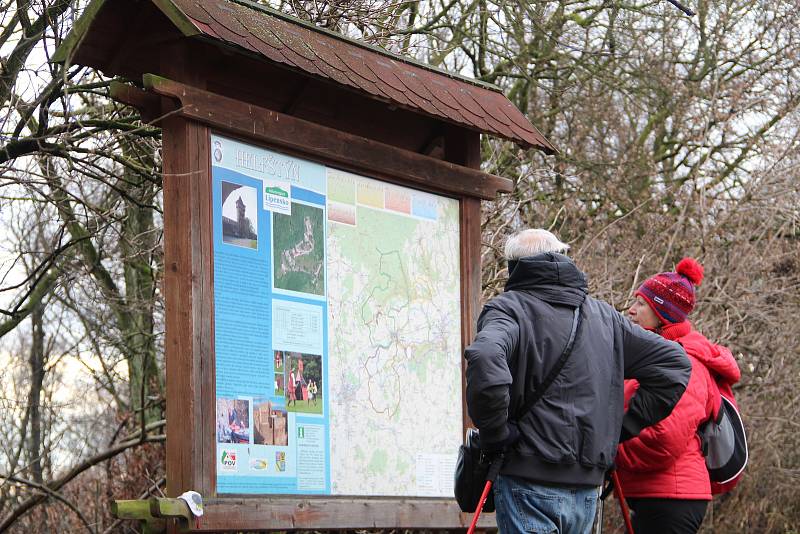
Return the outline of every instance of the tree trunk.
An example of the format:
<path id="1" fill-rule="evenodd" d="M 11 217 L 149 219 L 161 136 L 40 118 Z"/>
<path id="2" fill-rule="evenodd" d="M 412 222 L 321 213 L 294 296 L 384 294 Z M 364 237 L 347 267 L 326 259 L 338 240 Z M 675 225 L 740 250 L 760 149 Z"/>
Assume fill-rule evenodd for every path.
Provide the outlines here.
<path id="1" fill-rule="evenodd" d="M 30 433 L 28 443 L 28 454 L 32 481 L 43 483 L 41 454 L 42 450 L 42 430 L 41 395 L 45 373 L 45 363 L 46 357 L 44 343 L 44 305 L 38 305 L 31 314 L 32 330 L 32 340 L 29 361 L 31 376 L 31 382 L 29 395 Z"/>
<path id="2" fill-rule="evenodd" d="M 133 412 L 142 417 L 145 424 L 162 419 L 160 401 L 163 390 L 163 382 L 156 357 L 153 309 L 155 282 L 153 264 L 154 251 L 158 243 L 152 205 L 156 192 L 152 181 L 128 171 L 125 181 L 129 184 L 128 195 L 125 201 L 125 216 L 122 227 L 121 248 L 126 289 L 126 300 L 130 321 L 127 325 L 129 332 L 122 332 L 128 354 L 127 358 L 130 381 L 130 405 Z"/>

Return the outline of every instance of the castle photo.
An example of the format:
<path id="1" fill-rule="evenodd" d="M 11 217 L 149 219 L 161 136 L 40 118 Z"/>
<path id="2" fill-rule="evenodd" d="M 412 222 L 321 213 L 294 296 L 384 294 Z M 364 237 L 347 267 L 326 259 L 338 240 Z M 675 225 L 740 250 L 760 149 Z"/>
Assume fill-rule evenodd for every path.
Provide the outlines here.
<path id="1" fill-rule="evenodd" d="M 223 242 L 247 248 L 257 249 L 257 229 L 258 223 L 257 196 L 256 189 L 251 187 L 223 181 L 222 186 L 222 226 Z"/>

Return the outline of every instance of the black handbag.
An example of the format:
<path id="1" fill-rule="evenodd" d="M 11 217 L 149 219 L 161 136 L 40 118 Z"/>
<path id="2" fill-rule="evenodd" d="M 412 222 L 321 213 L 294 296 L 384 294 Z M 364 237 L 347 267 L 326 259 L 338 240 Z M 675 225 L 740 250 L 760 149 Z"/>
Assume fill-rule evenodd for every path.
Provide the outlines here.
<path id="1" fill-rule="evenodd" d="M 481 453 L 478 429 L 468 428 L 465 443 L 459 447 L 458 456 L 455 469 L 455 482 L 454 489 L 455 497 L 462 511 L 474 513 L 476 509 L 487 479 L 494 481 L 496 474 L 489 476 L 489 470 L 492 465 L 492 460 Z M 485 502 L 483 510 L 488 513 L 493 512 L 495 508 L 492 494 L 490 492 Z M 500 465 L 498 461 L 494 463 Z"/>
<path id="2" fill-rule="evenodd" d="M 456 500 L 462 512 L 475 513 L 487 481 L 493 484 L 501 469 L 504 458 L 502 454 L 489 457 L 482 453 L 480 446 L 480 438 L 478 430 L 471 428 L 467 430 L 465 443 L 459 447 L 454 476 L 454 492 Z M 539 401 L 561 371 L 572 351 L 581 321 L 580 306 L 574 309 L 571 332 L 567 344 L 559 358 L 542 383 L 519 413 L 515 420 L 521 419 Z M 488 513 L 494 512 L 495 508 L 493 494 L 490 490 L 482 510 Z"/>

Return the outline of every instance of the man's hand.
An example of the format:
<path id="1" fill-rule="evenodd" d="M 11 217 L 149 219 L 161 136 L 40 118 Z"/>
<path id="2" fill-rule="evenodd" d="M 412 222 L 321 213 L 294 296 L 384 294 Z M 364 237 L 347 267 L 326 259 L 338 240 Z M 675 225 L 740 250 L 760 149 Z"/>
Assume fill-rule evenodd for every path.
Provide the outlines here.
<path id="1" fill-rule="evenodd" d="M 519 440 L 520 434 L 517 424 L 514 422 L 507 422 L 506 425 L 508 432 L 505 438 L 499 441 L 491 442 L 486 442 L 482 439 L 480 440 L 481 450 L 485 456 L 493 456 L 504 452 Z"/>
<path id="2" fill-rule="evenodd" d="M 605 500 L 614 490 L 614 486 L 613 482 L 612 475 L 616 468 L 616 467 L 613 463 L 606 471 L 604 476 L 604 480 L 600 497 L 601 500 Z"/>

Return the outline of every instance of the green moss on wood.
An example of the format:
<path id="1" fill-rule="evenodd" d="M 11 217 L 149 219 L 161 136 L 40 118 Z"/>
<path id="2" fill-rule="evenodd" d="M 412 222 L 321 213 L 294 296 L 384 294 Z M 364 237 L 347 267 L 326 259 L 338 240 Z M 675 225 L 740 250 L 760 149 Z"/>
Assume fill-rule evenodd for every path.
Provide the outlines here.
<path id="1" fill-rule="evenodd" d="M 200 30 L 195 25 L 187 15 L 170 0 L 153 0 L 153 2 L 185 36 L 189 37 L 201 34 Z"/>
<path id="2" fill-rule="evenodd" d="M 56 50 L 51 60 L 56 63 L 68 63 L 74 52 L 84 38 L 93 22 L 106 0 L 92 0 L 86 8 L 81 16 L 75 23 L 71 31 Z"/>

